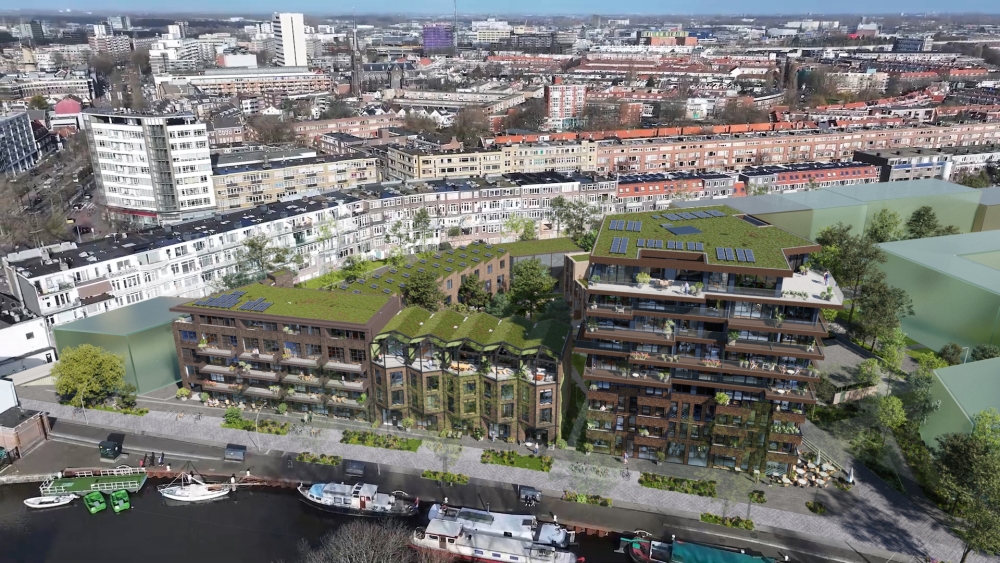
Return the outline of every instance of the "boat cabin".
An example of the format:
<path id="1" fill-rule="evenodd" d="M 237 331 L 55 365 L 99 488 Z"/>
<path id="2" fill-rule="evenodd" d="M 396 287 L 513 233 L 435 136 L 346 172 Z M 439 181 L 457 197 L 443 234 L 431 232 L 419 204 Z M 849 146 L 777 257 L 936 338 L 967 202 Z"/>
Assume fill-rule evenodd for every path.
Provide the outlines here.
<path id="1" fill-rule="evenodd" d="M 540 524 L 534 516 L 497 513 L 470 508 L 433 505 L 428 515 L 431 520 L 438 519 L 447 522 L 455 522 L 461 524 L 465 530 L 528 541 L 559 547 L 567 547 L 575 538 L 575 534 L 556 524 L 544 523 Z"/>
<path id="2" fill-rule="evenodd" d="M 396 500 L 393 495 L 378 493 L 376 485 L 359 483 L 354 485 L 342 483 L 329 483 L 325 484 L 315 484 L 310 487 L 308 495 L 311 500 L 331 507 L 374 512 L 390 512 Z"/>
<path id="3" fill-rule="evenodd" d="M 461 523 L 435 519 L 430 521 L 425 531 L 424 541 L 429 546 L 465 557 L 470 557 L 477 561 L 489 561 L 523 563 L 560 563 L 564 561 L 575 561 L 575 557 L 567 552 L 559 552 L 553 547 L 509 537 L 498 536 L 465 529 Z"/>

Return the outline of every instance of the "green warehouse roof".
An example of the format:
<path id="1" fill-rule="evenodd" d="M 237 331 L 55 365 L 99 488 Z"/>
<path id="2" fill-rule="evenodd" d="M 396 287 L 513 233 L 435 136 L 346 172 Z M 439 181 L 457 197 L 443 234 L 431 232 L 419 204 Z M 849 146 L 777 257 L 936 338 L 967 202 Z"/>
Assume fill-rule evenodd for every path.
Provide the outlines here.
<path id="1" fill-rule="evenodd" d="M 940 402 L 939 409 L 929 415 L 927 421 L 920 429 L 921 436 L 929 445 L 934 445 L 937 437 L 949 433 L 959 433 L 971 431 L 972 425 L 972 417 L 980 412 L 993 408 L 1000 410 L 1000 382 L 997 378 L 997 374 L 1000 370 L 1000 358 L 985 360 L 956 365 L 935 370 L 936 379 L 931 388 L 932 399 Z"/>
<path id="2" fill-rule="evenodd" d="M 158 297 L 130 305 L 54 327 L 54 330 L 82 332 L 123 336 L 145 330 L 168 323 L 179 317 L 179 313 L 171 312 L 170 308 L 189 302 L 189 298 L 167 297 Z"/>
<path id="3" fill-rule="evenodd" d="M 1000 237 L 993 231 L 980 232 L 891 242 L 879 245 L 885 252 L 918 264 L 924 267 L 961 280 L 1000 295 Z"/>
<path id="4" fill-rule="evenodd" d="M 358 294 L 299 288 L 286 288 L 261 284 L 252 284 L 237 289 L 245 293 L 227 310 L 216 307 L 196 305 L 200 300 L 186 301 L 187 305 L 204 309 L 208 315 L 213 311 L 229 310 L 235 311 L 248 302 L 261 299 L 272 304 L 267 309 L 259 314 L 308 319 L 338 321 L 357 324 L 365 324 L 389 302 L 391 296 L 366 293 Z M 212 296 L 216 297 L 224 294 L 220 293 Z"/>

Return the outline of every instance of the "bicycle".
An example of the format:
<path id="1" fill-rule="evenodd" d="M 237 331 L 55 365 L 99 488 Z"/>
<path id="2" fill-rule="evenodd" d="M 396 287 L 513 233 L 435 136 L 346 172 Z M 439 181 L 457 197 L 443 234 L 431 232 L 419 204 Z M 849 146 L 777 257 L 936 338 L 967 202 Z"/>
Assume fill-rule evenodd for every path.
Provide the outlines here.
<path id="1" fill-rule="evenodd" d="M 629 480 L 631 476 L 631 472 L 628 468 L 624 468 L 621 472 L 621 477 L 622 475 L 623 480 Z"/>
<path id="2" fill-rule="evenodd" d="M 196 413 L 194 417 L 195 422 L 196 421 L 200 421 L 202 417 L 202 413 Z"/>

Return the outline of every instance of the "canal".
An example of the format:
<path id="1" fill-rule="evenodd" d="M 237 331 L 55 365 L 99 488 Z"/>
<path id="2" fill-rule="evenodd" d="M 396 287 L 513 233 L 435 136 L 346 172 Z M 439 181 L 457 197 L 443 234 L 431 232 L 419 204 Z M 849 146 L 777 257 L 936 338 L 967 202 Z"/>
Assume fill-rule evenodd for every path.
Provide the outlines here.
<path id="1" fill-rule="evenodd" d="M 296 491 L 281 489 L 243 489 L 225 499 L 204 504 L 179 504 L 164 500 L 156 491 L 154 479 L 150 481 L 140 493 L 132 496 L 132 510 L 116 515 L 109 509 L 95 515 L 89 514 L 79 500 L 66 507 L 28 511 L 22 500 L 39 495 L 37 484 L 0 486 L 0 561 L 7 563 L 76 562 L 194 562 L 293 563 L 298 559 L 297 545 L 304 539 L 314 546 L 323 535 L 336 529 L 352 519 L 318 511 L 300 502 Z M 628 561 L 626 556 L 614 553 L 615 544 L 611 539 L 583 536 L 573 551 L 587 557 L 588 563 Z M 409 521 L 413 527 L 426 524 L 426 516 L 422 515 Z"/>

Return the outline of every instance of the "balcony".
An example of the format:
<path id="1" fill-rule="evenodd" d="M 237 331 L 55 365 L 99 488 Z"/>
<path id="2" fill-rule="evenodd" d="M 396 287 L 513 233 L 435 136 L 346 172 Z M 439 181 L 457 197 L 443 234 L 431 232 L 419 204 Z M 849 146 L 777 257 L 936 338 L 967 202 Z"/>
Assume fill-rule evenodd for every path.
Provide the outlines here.
<path id="1" fill-rule="evenodd" d="M 251 379 L 275 382 L 279 381 L 279 374 L 273 371 L 266 371 L 251 369 L 244 371 L 244 377 Z"/>
<path id="2" fill-rule="evenodd" d="M 364 371 L 361 363 L 348 363 L 341 359 L 336 359 L 332 358 L 323 365 L 324 369 L 354 372 L 360 373 Z M 399 365 L 402 367 L 403 363 Z"/>
<path id="3" fill-rule="evenodd" d="M 281 360 L 281 364 L 301 367 L 314 368 L 318 367 L 319 356 L 300 357 L 292 356 L 283 356 Z"/>
<path id="4" fill-rule="evenodd" d="M 295 385 L 320 386 L 320 379 L 315 376 L 292 374 L 287 374 L 283 377 L 282 382 L 287 385 Z"/>
<path id="5" fill-rule="evenodd" d="M 381 355 L 374 358 L 375 363 L 386 368 L 403 367 L 407 365 L 407 361 L 405 357 L 401 355 L 388 354 L 384 355 Z M 330 362 L 334 362 L 336 360 L 331 359 Z"/>
<path id="6" fill-rule="evenodd" d="M 217 365 L 213 364 L 206 364 L 199 368 L 199 372 L 208 374 L 227 375 L 231 376 L 234 375 L 234 371 L 230 370 L 228 366 Z"/>
<path id="7" fill-rule="evenodd" d="M 242 392 L 245 395 L 263 398 L 271 398 L 276 399 L 280 397 L 279 392 L 275 392 L 268 388 L 253 386 L 249 386 Z"/>
<path id="8" fill-rule="evenodd" d="M 198 351 L 200 355 L 229 358 L 235 357 L 235 351 L 234 349 L 222 347 L 217 344 L 209 344 L 203 347 L 199 346 Z"/>
<path id="9" fill-rule="evenodd" d="M 238 394 L 242 391 L 242 385 L 220 382 L 209 380 L 203 380 L 200 384 L 203 390 L 227 393 Z"/>
<path id="10" fill-rule="evenodd" d="M 340 389 L 354 391 L 361 391 L 365 389 L 367 381 L 364 379 L 360 379 L 354 380 L 330 378 L 325 385 L 326 387 L 334 389 Z"/>
<path id="11" fill-rule="evenodd" d="M 343 407 L 360 409 L 365 407 L 356 400 L 347 397 L 337 396 L 332 396 L 327 402 L 327 406 L 338 407 Z"/>
<path id="12" fill-rule="evenodd" d="M 816 399 L 815 393 L 810 386 L 797 389 L 774 387 L 765 388 L 765 398 L 769 400 L 786 401 L 796 403 L 803 403 L 816 404 Z"/>
<path id="13" fill-rule="evenodd" d="M 771 356 L 786 356 L 819 360 L 823 360 L 824 356 L 821 345 L 817 343 L 810 345 L 742 340 L 726 345 L 726 351 Z"/>
<path id="14" fill-rule="evenodd" d="M 780 332 L 796 334 L 805 334 L 825 337 L 828 331 L 822 320 L 815 321 L 806 321 L 794 319 L 785 319 L 782 323 L 775 319 L 734 317 L 731 311 L 727 318 L 728 328 L 735 330 L 748 330 L 768 332 Z"/>
<path id="15" fill-rule="evenodd" d="M 248 361 L 252 361 L 256 360 L 268 362 L 274 362 L 276 357 L 276 353 L 268 353 L 252 352 L 248 351 L 240 354 L 239 357 L 240 359 Z"/>
<path id="16" fill-rule="evenodd" d="M 312 393 L 306 393 L 295 391 L 286 393 L 285 400 L 294 402 L 314 404 L 322 404 L 324 401 L 322 394 Z"/>
<path id="17" fill-rule="evenodd" d="M 612 283 L 601 281 L 597 282 L 593 281 L 588 282 L 588 292 L 626 293 L 630 295 L 642 296 L 659 299 L 680 300 L 689 300 L 693 302 L 704 302 L 705 294 L 694 295 L 684 292 L 683 282 L 679 285 L 672 281 L 653 280 L 650 284 L 643 286 L 636 283 Z"/>

